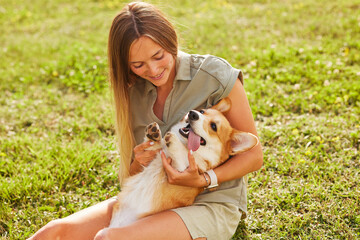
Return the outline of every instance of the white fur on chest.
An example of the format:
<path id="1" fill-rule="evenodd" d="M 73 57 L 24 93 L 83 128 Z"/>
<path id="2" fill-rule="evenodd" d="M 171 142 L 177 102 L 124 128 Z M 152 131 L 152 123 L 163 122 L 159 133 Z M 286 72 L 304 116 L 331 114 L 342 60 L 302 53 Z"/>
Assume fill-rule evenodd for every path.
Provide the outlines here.
<path id="1" fill-rule="evenodd" d="M 136 221 L 138 217 L 148 212 L 152 209 L 153 203 L 154 194 L 156 194 L 156 189 L 158 185 L 160 173 L 162 169 L 162 164 L 161 159 L 159 153 L 148 167 L 144 169 L 144 171 L 128 179 L 123 188 L 130 191 L 125 191 L 120 194 L 121 200 L 121 205 L 118 211 L 115 212 L 113 216 L 109 227 L 113 228 L 126 226 Z M 162 179 L 162 181 L 166 181 L 166 179 Z"/>
<path id="2" fill-rule="evenodd" d="M 216 167 L 228 158 L 230 154 L 233 155 L 250 149 L 258 143 L 257 137 L 251 134 L 241 132 L 231 128 L 230 124 L 226 119 L 219 111 L 226 112 L 230 107 L 230 101 L 222 100 L 217 108 L 198 112 L 192 111 L 178 123 L 172 127 L 171 131 L 166 133 L 164 137 L 160 140 L 161 132 L 157 123 L 153 123 L 148 125 L 145 131 L 145 141 L 152 141 L 155 143 L 145 150 L 157 150 L 162 149 L 168 157 L 172 159 L 171 166 L 181 172 L 185 171 L 189 165 L 188 158 L 188 145 L 193 149 L 197 149 L 193 154 L 198 169 L 203 172 Z M 126 226 L 134 222 L 140 218 L 162 211 L 178 207 L 189 206 L 194 202 L 196 196 L 201 192 L 201 188 L 173 185 L 168 183 L 160 154 L 157 154 L 155 158 L 142 172 L 127 179 L 119 196 L 118 202 L 114 207 L 113 214 L 109 228 L 113 228 Z M 190 134 L 195 134 L 198 136 L 191 135 L 191 141 L 188 139 Z M 231 142 L 231 149 L 224 148 L 224 146 L 230 146 Z"/>
<path id="3" fill-rule="evenodd" d="M 154 160 L 140 173 L 128 179 L 124 186 L 125 191 L 120 194 L 121 200 L 120 198 L 121 205 L 118 211 L 114 212 L 114 216 L 113 216 L 109 227 L 112 228 L 123 227 L 129 225 L 137 220 L 141 216 L 153 210 L 154 198 L 160 185 L 167 181 L 166 176 L 162 175 L 163 167 L 160 154 L 157 154 Z M 179 171 L 183 171 L 188 167 L 188 163 L 186 151 L 184 153 L 184 147 L 182 145 L 172 146 L 177 151 L 172 151 L 171 155 L 166 147 L 163 148 L 165 153 L 173 159 L 172 166 Z"/>

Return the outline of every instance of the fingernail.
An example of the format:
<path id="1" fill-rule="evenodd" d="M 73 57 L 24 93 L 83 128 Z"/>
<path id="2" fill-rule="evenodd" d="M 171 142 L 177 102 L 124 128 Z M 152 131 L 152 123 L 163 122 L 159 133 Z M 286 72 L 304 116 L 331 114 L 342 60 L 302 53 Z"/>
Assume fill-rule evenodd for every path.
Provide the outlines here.
<path id="1" fill-rule="evenodd" d="M 190 153 L 192 156 L 193 154 L 193 150 L 191 148 Z"/>
<path id="2" fill-rule="evenodd" d="M 150 142 L 151 147 L 153 144 L 154 146 L 154 142 Z"/>

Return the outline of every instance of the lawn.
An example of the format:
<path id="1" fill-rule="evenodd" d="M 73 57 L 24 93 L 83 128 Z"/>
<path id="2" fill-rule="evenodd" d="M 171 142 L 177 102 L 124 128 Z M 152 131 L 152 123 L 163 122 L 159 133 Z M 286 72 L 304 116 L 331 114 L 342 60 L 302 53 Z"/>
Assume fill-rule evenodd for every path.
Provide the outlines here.
<path id="1" fill-rule="evenodd" d="M 243 70 L 245 77 L 245 86 L 264 149 L 264 167 L 257 172 L 249 174 L 248 201 L 248 217 L 241 222 L 233 239 L 360 239 L 360 12 L 360 0 L 336 0 L 332 1 L 294 0 L 181 0 L 175 1 L 151 0 L 166 13 L 175 24 L 180 36 L 181 49 L 190 53 L 217 55 L 226 59 L 234 66 Z M 0 239 L 25 239 L 50 220 L 66 216 L 115 195 L 119 190 L 117 179 L 118 164 L 114 136 L 114 111 L 107 80 L 107 34 L 113 18 L 126 1 L 104 0 L 52 0 L 12 1 L 0 0 Z"/>

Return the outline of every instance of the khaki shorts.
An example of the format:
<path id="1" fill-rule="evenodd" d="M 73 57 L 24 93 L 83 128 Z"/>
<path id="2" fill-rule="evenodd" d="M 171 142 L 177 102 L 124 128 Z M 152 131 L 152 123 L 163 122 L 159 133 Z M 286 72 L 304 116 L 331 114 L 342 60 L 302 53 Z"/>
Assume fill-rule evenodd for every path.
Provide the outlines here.
<path id="1" fill-rule="evenodd" d="M 172 211 L 176 212 L 182 219 L 186 226 L 190 234 L 193 239 L 200 238 L 205 238 L 208 240 L 228 240 L 232 237 L 236 230 L 239 222 L 241 218 L 241 213 L 236 205 L 229 203 L 220 203 L 206 202 L 196 203 L 196 201 L 193 205 L 186 207 L 172 209 Z"/>

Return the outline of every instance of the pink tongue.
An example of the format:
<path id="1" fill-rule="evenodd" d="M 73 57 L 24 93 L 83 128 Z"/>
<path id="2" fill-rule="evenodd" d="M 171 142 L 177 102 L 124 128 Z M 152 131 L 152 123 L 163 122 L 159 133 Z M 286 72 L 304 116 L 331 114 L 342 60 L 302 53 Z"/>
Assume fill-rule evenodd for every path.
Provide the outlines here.
<path id="1" fill-rule="evenodd" d="M 188 149 L 194 151 L 196 151 L 200 146 L 200 138 L 201 140 L 200 136 L 196 135 L 190 127 L 188 138 Z"/>

